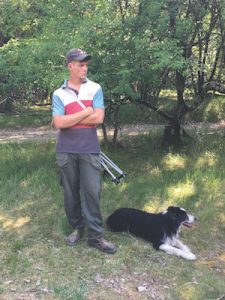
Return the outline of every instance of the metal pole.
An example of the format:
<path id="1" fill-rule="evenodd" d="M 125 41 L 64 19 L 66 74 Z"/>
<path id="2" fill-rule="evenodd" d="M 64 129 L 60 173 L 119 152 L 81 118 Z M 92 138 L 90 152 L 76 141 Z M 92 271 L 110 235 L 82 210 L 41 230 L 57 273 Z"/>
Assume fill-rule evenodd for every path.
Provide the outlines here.
<path id="1" fill-rule="evenodd" d="M 123 174 L 125 173 L 113 162 L 102 152 L 99 153 L 101 154 L 99 154 L 102 159 L 113 168 L 114 168 L 118 173 Z"/>

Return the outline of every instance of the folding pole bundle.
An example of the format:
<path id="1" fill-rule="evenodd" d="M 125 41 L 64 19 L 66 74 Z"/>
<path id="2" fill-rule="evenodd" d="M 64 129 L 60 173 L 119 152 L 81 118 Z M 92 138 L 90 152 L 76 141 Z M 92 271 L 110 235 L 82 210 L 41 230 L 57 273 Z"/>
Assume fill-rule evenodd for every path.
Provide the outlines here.
<path id="1" fill-rule="evenodd" d="M 104 169 L 110 176 L 113 182 L 116 184 L 120 183 L 120 179 L 125 177 L 128 175 L 125 173 L 114 163 L 102 152 L 100 152 L 99 157 L 100 155 L 100 160 L 101 164 Z M 119 175 L 117 176 L 114 175 L 110 169 L 110 168 L 116 171 Z"/>
<path id="2" fill-rule="evenodd" d="M 125 173 L 115 164 L 102 152 L 101 151 L 99 155 L 100 157 L 100 161 L 102 166 L 108 174 L 113 179 L 111 180 L 117 184 L 120 183 L 120 179 L 127 176 L 127 174 Z M 84 109 L 87 107 L 77 98 L 77 94 L 76 97 L 76 102 Z M 115 176 L 110 170 L 109 168 L 111 168 L 115 170 L 119 175 L 120 176 Z M 72 89 L 71 90 L 74 92 Z"/>

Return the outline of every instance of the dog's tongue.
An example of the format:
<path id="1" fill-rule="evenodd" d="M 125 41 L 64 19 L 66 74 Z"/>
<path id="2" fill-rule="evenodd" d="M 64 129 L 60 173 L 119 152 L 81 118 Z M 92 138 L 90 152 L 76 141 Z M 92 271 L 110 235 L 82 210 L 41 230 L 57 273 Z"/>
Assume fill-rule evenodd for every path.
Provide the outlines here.
<path id="1" fill-rule="evenodd" d="M 187 226 L 185 227 L 191 228 L 192 226 L 192 224 L 187 222 L 183 222 L 182 225 Z"/>

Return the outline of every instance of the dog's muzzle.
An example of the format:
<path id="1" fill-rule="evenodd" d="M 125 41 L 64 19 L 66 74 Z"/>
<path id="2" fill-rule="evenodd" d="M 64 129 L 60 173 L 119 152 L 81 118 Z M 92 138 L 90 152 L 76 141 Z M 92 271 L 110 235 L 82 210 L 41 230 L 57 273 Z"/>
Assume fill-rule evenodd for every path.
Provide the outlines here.
<path id="1" fill-rule="evenodd" d="M 184 225 L 186 227 L 191 228 L 192 226 L 196 221 L 197 220 L 195 216 L 191 215 L 188 214 L 187 217 L 188 215 L 188 219 L 183 222 L 182 221 L 182 225 Z"/>

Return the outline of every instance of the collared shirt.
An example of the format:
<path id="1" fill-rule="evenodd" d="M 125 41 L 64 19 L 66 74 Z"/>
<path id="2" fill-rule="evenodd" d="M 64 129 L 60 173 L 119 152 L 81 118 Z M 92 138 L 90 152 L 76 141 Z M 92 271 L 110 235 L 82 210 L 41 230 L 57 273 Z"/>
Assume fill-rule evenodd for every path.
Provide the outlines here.
<path id="1" fill-rule="evenodd" d="M 100 85 L 90 80 L 86 79 L 81 85 L 79 93 L 76 93 L 72 88 L 68 87 L 68 81 L 66 80 L 60 88 L 56 90 L 53 94 L 52 101 L 52 112 L 53 116 L 60 115 L 67 115 L 76 113 L 80 111 L 86 107 L 91 106 L 94 108 L 99 108 L 104 109 L 104 105 L 103 94 L 102 89 Z M 100 148 L 97 136 L 96 125 L 82 125 L 76 124 L 70 128 L 62 129 L 59 131 L 56 149 L 57 152 L 78 153 L 99 153 Z"/>
<path id="2" fill-rule="evenodd" d="M 71 114 L 70 110 L 71 106 L 75 107 L 75 111 L 71 112 L 74 113 L 81 110 L 83 108 L 76 108 L 76 103 L 75 99 L 79 100 L 87 107 L 92 105 L 94 109 L 95 108 L 100 108 L 104 109 L 104 101 L 102 89 L 100 85 L 90 80 L 86 79 L 81 85 L 78 95 L 74 98 L 74 90 L 68 87 L 68 82 L 66 79 L 60 88 L 56 90 L 53 94 L 52 109 L 53 116 L 56 115 L 60 115 Z"/>

